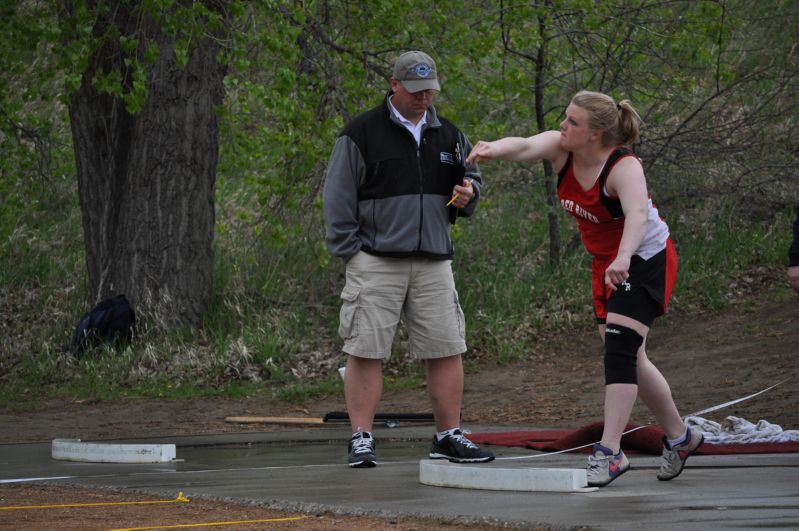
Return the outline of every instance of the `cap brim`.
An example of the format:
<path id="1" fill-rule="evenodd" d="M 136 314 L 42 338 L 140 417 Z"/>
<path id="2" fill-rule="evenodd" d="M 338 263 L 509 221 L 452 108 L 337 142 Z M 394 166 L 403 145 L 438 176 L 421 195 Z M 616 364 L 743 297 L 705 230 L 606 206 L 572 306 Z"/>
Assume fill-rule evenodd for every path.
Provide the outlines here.
<path id="1" fill-rule="evenodd" d="M 421 79 L 419 80 L 404 80 L 400 82 L 403 86 L 408 92 L 413 93 L 425 90 L 431 90 L 441 91 L 440 86 L 437 79 Z"/>

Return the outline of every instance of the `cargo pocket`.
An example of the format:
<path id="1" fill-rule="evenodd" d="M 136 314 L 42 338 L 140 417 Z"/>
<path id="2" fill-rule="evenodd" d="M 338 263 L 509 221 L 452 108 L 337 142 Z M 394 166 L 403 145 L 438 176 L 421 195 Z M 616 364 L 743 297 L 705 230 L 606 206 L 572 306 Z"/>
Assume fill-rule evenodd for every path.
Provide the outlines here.
<path id="1" fill-rule="evenodd" d="M 358 332 L 358 318 L 359 298 L 360 290 L 345 286 L 340 296 L 343 302 L 340 311 L 339 337 L 346 340 L 356 337 Z"/>
<path id="2" fill-rule="evenodd" d="M 454 297 L 455 314 L 457 322 L 458 331 L 461 338 L 465 340 L 466 332 L 466 328 L 465 317 L 459 302 L 457 291 L 453 291 Z"/>

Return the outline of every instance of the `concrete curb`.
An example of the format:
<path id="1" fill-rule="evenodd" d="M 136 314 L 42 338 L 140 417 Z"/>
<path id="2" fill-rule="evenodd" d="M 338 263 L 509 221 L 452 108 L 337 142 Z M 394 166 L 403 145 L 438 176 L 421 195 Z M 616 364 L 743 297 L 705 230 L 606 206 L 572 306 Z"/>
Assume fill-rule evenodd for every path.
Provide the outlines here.
<path id="1" fill-rule="evenodd" d="M 484 466 L 465 465 L 443 461 L 421 460 L 419 467 L 419 481 L 423 484 L 434 486 L 486 490 L 518 491 L 523 492 L 576 492 L 583 493 L 597 491 L 598 487 L 587 487 L 587 478 L 585 469 L 543 468 L 520 467 L 514 468 L 507 468 Z"/>
<path id="2" fill-rule="evenodd" d="M 53 439 L 51 447 L 51 455 L 53 459 L 59 460 L 104 463 L 157 463 L 174 461 L 176 457 L 176 446 L 172 444 L 131 444 L 109 443 L 95 443 L 83 442 L 78 439 Z"/>

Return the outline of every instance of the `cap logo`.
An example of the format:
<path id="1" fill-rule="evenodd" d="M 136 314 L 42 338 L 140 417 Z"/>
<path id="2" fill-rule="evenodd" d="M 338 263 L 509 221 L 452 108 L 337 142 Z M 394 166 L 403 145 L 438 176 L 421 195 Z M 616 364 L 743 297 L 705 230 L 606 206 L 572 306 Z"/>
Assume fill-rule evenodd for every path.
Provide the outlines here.
<path id="1" fill-rule="evenodd" d="M 424 63 L 420 63 L 414 67 L 414 71 L 419 77 L 424 78 L 428 77 L 432 70 L 432 69 L 428 64 Z"/>

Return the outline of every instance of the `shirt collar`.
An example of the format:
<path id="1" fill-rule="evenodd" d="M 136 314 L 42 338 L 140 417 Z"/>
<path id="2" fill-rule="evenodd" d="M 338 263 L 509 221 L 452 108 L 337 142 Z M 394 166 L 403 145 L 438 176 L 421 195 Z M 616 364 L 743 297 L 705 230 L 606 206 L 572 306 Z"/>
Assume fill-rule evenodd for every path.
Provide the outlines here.
<path id="1" fill-rule="evenodd" d="M 401 123 L 407 127 L 412 128 L 420 128 L 427 123 L 428 110 L 423 116 L 417 124 L 413 124 L 410 120 L 406 119 L 393 105 L 392 101 L 393 95 L 388 98 L 389 107 L 394 115 Z"/>

